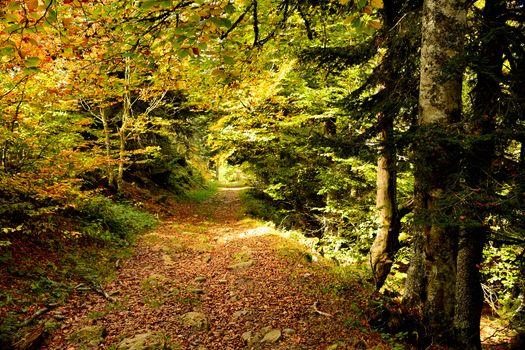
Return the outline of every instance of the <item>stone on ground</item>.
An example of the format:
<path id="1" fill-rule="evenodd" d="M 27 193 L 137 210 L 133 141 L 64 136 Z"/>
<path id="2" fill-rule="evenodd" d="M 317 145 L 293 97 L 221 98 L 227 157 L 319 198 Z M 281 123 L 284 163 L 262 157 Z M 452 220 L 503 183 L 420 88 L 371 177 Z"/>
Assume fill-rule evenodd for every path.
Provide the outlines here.
<path id="1" fill-rule="evenodd" d="M 234 271 L 250 267 L 254 264 L 254 261 L 252 260 L 248 260 L 248 261 L 236 263 L 237 264 L 233 264 L 227 267 L 228 270 Z"/>
<path id="2" fill-rule="evenodd" d="M 233 319 L 236 320 L 243 316 L 247 315 L 250 312 L 247 310 L 238 310 L 240 311 L 235 311 L 233 314 Z"/>
<path id="3" fill-rule="evenodd" d="M 164 349 L 167 344 L 166 343 L 165 337 L 161 334 L 154 332 L 148 332 L 146 333 L 139 334 L 132 337 L 123 339 L 117 346 L 117 350 L 151 350 Z"/>
<path id="4" fill-rule="evenodd" d="M 103 326 L 87 326 L 82 328 L 74 333 L 69 337 L 69 341 L 75 343 L 90 347 L 97 346 L 104 341 L 105 329 Z"/>
<path id="5" fill-rule="evenodd" d="M 182 315 L 179 318 L 181 324 L 200 330 L 204 330 L 208 328 L 209 325 L 208 320 L 205 314 L 204 313 L 192 311 Z"/>
<path id="6" fill-rule="evenodd" d="M 294 329 L 290 328 L 285 328 L 284 330 L 283 328 L 283 333 L 287 335 L 292 335 L 296 333 L 296 331 Z"/>
<path id="7" fill-rule="evenodd" d="M 249 349 L 258 343 L 259 343 L 260 339 L 258 335 L 252 331 L 246 331 L 248 332 L 244 332 L 241 337 L 246 343 L 248 347 Z"/>
<path id="8" fill-rule="evenodd" d="M 263 339 L 260 341 L 263 343 L 274 343 L 278 341 L 281 337 L 281 331 L 278 329 L 272 329 L 264 335 Z"/>

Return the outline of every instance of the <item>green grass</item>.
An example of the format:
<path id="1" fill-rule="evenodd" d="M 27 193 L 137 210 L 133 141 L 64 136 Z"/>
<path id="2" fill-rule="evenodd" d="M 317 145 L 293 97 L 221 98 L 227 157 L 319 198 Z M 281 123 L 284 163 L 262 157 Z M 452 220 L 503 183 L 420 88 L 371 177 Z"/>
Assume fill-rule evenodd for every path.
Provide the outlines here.
<path id="1" fill-rule="evenodd" d="M 192 190 L 185 193 L 184 198 L 190 201 L 197 202 L 201 202 L 211 197 L 215 194 L 217 193 L 218 188 L 218 184 L 215 182 L 210 182 L 203 188 Z"/>

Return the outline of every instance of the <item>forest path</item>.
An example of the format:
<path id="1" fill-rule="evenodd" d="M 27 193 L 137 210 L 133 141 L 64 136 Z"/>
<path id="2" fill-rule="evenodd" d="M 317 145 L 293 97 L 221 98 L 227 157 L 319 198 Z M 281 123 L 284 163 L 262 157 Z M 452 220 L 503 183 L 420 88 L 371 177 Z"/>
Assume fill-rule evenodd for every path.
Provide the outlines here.
<path id="1" fill-rule="evenodd" d="M 343 285 L 330 272 L 331 266 L 322 259 L 312 262 L 306 250 L 296 242 L 273 234 L 271 229 L 257 226 L 256 221 L 244 218 L 239 197 L 240 188 L 220 188 L 217 194 L 202 202 L 179 203 L 175 209 L 176 215 L 166 220 L 155 230 L 141 237 L 131 258 L 122 264 L 114 281 L 103 287 L 104 293 L 77 294 L 60 312 L 68 317 L 61 329 L 54 333 L 51 343 L 42 349 L 124 349 L 122 340 L 137 341 L 136 335 L 157 332 L 169 340 L 170 348 L 179 349 L 352 349 L 384 349 L 391 348 L 366 324 L 364 311 L 367 300 L 358 284 Z"/>

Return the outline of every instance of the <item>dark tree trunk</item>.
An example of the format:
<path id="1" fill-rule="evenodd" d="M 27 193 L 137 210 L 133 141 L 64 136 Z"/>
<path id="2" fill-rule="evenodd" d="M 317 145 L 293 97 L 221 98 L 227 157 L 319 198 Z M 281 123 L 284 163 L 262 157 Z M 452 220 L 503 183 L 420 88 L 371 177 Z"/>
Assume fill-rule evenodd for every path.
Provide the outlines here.
<path id="1" fill-rule="evenodd" d="M 469 161 L 467 165 L 466 180 L 469 188 L 476 189 L 477 193 L 491 195 L 490 180 L 490 170 L 494 154 L 494 141 L 490 136 L 494 131 L 495 119 L 498 108 L 499 79 L 501 75 L 503 60 L 504 40 L 496 34 L 499 28 L 505 26 L 502 17 L 506 6 L 504 1 L 498 0 L 487 0 L 483 12 L 483 26 L 480 31 L 479 37 L 480 43 L 480 57 L 486 60 L 486 64 L 478 68 L 477 76 L 478 80 L 473 92 L 474 96 L 473 115 L 469 125 L 474 138 L 468 157 Z M 462 232 L 460 240 L 457 263 L 458 271 L 456 290 L 457 297 L 454 324 L 456 340 L 465 349 L 481 349 L 480 334 L 480 321 L 483 298 L 480 282 L 479 265 L 482 259 L 482 254 L 487 235 L 483 222 L 487 214 L 483 212 L 477 212 L 473 210 L 466 219 L 471 220 L 478 220 L 478 228 L 467 228 Z"/>
<path id="2" fill-rule="evenodd" d="M 325 122 L 324 127 L 324 131 L 327 136 L 335 136 L 337 132 L 337 128 L 336 123 L 337 119 L 335 118 L 328 118 Z"/>
<path id="3" fill-rule="evenodd" d="M 483 299 L 483 294 L 480 282 L 479 265 L 481 262 L 485 236 L 481 229 L 476 230 L 468 229 L 460 233 L 457 261 L 456 305 L 454 323 L 456 341 L 462 345 L 462 349 L 481 349 L 480 332 L 480 321 Z"/>

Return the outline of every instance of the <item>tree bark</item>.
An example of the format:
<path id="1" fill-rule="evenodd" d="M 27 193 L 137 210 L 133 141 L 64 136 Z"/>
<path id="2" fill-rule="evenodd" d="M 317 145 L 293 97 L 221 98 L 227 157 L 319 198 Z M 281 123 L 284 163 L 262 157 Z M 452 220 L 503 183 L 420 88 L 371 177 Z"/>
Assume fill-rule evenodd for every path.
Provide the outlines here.
<path id="1" fill-rule="evenodd" d="M 457 343 L 462 345 L 462 349 L 470 350 L 471 349 L 481 349 L 480 332 L 480 320 L 483 301 L 483 293 L 480 282 L 479 265 L 481 262 L 485 236 L 481 230 L 466 229 L 461 232 L 458 249 L 457 264 L 456 303 L 454 323 L 455 335 Z"/>
<path id="2" fill-rule="evenodd" d="M 380 222 L 380 226 L 371 248 L 369 256 L 370 265 L 377 291 L 381 288 L 390 272 L 393 263 L 394 257 L 399 248 L 399 233 L 400 227 L 398 217 L 396 194 L 397 190 L 396 175 L 396 155 L 395 148 L 393 144 L 393 121 L 390 116 L 384 117 L 384 125 L 382 129 L 379 133 L 380 149 L 380 156 L 378 157 L 377 178 L 376 206 L 379 210 Z"/>
<path id="3" fill-rule="evenodd" d="M 126 151 L 127 135 L 128 131 L 127 129 L 131 121 L 132 107 L 130 93 L 130 86 L 131 74 L 130 59 L 126 57 L 125 62 L 125 78 L 124 76 L 125 89 L 123 95 L 123 103 L 121 125 L 118 132 L 119 138 L 119 155 L 117 175 L 116 184 L 117 182 L 117 191 L 120 192 L 122 191 L 124 170 L 126 159 Z"/>
<path id="4" fill-rule="evenodd" d="M 454 190 L 454 177 L 459 167 L 458 149 L 451 133 L 451 126 L 458 121 L 461 115 L 461 95 L 462 71 L 453 65 L 454 60 L 462 54 L 466 23 L 466 12 L 464 0 L 425 0 L 423 7 L 419 109 L 418 123 L 421 133 L 416 151 L 416 161 L 419 162 L 415 177 L 422 190 L 419 212 L 423 216 L 418 219 L 424 221 L 420 234 L 423 238 L 422 251 L 416 254 L 424 254 L 425 286 L 423 305 L 423 317 L 428 330 L 434 342 L 446 342 L 451 340 L 455 306 L 456 265 L 458 233 L 457 223 L 451 222 L 449 206 L 450 195 Z"/>
<path id="5" fill-rule="evenodd" d="M 403 297 L 403 304 L 411 308 L 421 308 L 425 299 L 425 288 L 426 282 L 424 246 L 424 226 L 418 222 L 414 222 L 414 230 L 412 246 L 412 255 L 407 275 Z M 425 201 L 423 191 L 416 178 L 414 185 L 414 196 L 415 218 L 421 216 L 420 212 L 424 206 Z"/>
<path id="6" fill-rule="evenodd" d="M 106 167 L 106 172 L 108 180 L 108 186 L 113 188 L 114 182 L 114 175 L 113 164 L 109 161 L 111 161 L 111 146 L 110 139 L 111 131 L 109 125 L 108 118 L 105 110 L 101 107 L 99 110 L 99 114 L 103 125 L 104 137 L 105 154 L 107 159 L 109 163 Z"/>
<path id="7" fill-rule="evenodd" d="M 498 109 L 498 97 L 497 93 L 500 89 L 498 80 L 502 73 L 504 42 L 498 35 L 498 29 L 505 26 L 503 17 L 506 7 L 505 1 L 497 0 L 487 0 L 483 10 L 483 23 L 479 34 L 480 46 L 479 55 L 488 62 L 477 71 L 477 83 L 473 91 L 474 96 L 473 113 L 469 125 L 474 137 L 468 157 L 467 174 L 466 181 L 469 187 L 475 189 L 480 194 L 491 194 L 490 179 L 491 166 L 494 155 L 494 142 L 490 136 L 494 132 L 495 126 L 495 119 Z M 481 349 L 480 334 L 480 321 L 483 299 L 483 294 L 480 283 L 479 265 L 482 259 L 482 254 L 487 235 L 486 230 L 483 226 L 487 213 L 473 211 L 467 214 L 470 221 L 477 217 L 479 227 L 466 229 L 461 233 L 457 262 L 458 272 L 456 288 L 457 297 L 454 324 L 456 340 L 465 349 Z"/>

